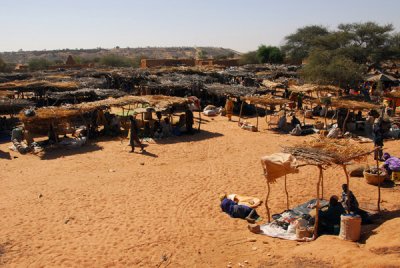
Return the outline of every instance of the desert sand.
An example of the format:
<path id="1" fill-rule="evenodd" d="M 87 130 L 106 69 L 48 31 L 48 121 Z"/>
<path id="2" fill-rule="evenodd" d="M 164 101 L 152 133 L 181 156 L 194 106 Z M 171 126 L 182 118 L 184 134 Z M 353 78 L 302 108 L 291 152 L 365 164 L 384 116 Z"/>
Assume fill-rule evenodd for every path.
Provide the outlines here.
<path id="1" fill-rule="evenodd" d="M 225 267 L 239 267 L 239 263 L 247 267 L 400 267 L 400 208 L 399 187 L 382 189 L 382 218 L 371 225 L 363 226 L 361 240 L 357 243 L 347 242 L 333 236 L 323 236 L 312 242 L 305 243 L 281 240 L 248 232 L 246 221 L 232 218 L 220 211 L 218 195 L 223 192 L 254 196 L 265 200 L 266 186 L 260 163 L 260 156 L 281 151 L 282 144 L 292 144 L 312 137 L 297 137 L 279 134 L 266 130 L 266 122 L 261 120 L 261 131 L 256 133 L 240 129 L 235 122 L 228 122 L 226 117 L 206 118 L 200 134 L 167 139 L 147 145 L 147 154 L 129 153 L 128 140 L 103 140 L 78 149 L 52 151 L 43 160 L 33 155 L 21 155 L 10 151 L 10 159 L 0 158 L 1 179 L 0 194 L 0 264 L 6 267 Z M 317 168 L 308 166 L 301 169 L 299 174 L 287 176 L 291 205 L 297 205 L 315 197 L 317 175 Z M 369 185 L 361 178 L 351 178 L 350 186 L 364 208 L 376 209 L 377 187 Z M 325 197 L 341 193 L 341 184 L 346 181 L 341 167 L 327 169 L 325 176 Z M 273 214 L 281 212 L 286 208 L 282 179 L 272 186 L 270 206 Z M 400 141 L 389 141 L 384 144 L 390 153 L 400 156 Z M 266 219 L 266 209 L 262 204 L 257 211 Z M 8 144 L 0 144 L 0 150 L 8 153 Z"/>

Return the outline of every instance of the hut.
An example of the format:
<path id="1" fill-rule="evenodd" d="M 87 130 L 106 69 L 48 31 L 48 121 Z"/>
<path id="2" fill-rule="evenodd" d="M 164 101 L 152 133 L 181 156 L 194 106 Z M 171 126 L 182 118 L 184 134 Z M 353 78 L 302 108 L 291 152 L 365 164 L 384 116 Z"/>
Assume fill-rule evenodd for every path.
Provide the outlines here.
<path id="1" fill-rule="evenodd" d="M 271 222 L 270 210 L 268 203 L 271 190 L 270 184 L 275 183 L 277 178 L 284 176 L 285 180 L 286 203 L 289 210 L 289 197 L 286 182 L 286 175 L 292 173 L 297 173 L 299 167 L 310 165 L 317 167 L 319 172 L 316 188 L 316 211 L 320 209 L 320 202 L 324 197 L 324 181 L 323 170 L 333 165 L 338 165 L 342 167 L 346 177 L 346 182 L 348 186 L 347 194 L 349 194 L 350 185 L 349 176 L 346 167 L 352 161 L 358 161 L 363 159 L 372 152 L 362 148 L 353 143 L 349 140 L 333 141 L 326 138 L 306 142 L 292 146 L 288 146 L 283 149 L 284 154 L 275 155 L 263 157 L 261 162 L 264 172 L 264 176 L 267 182 L 267 192 L 265 204 L 268 216 L 268 222 Z M 318 213 L 316 213 L 313 238 L 316 239 L 318 232 Z M 378 189 L 378 210 L 380 201 L 380 186 Z M 299 165 L 297 159 L 302 162 Z"/>

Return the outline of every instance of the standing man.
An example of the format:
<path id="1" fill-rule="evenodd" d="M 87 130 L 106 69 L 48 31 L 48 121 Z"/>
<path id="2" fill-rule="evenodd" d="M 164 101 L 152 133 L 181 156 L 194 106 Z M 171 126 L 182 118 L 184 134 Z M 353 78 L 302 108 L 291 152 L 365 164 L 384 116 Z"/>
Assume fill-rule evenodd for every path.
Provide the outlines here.
<path id="1" fill-rule="evenodd" d="M 141 148 L 141 152 L 144 152 L 144 147 L 143 145 L 140 141 L 138 137 L 138 128 L 136 120 L 133 115 L 129 117 L 131 125 L 130 128 L 130 140 L 131 152 L 134 152 L 135 145 L 135 141 Z M 136 114 L 135 115 L 136 117 Z"/>
<path id="2" fill-rule="evenodd" d="M 229 98 L 229 95 L 226 100 L 225 108 L 226 112 L 226 116 L 227 116 L 229 121 L 231 121 L 232 116 L 233 112 L 234 104 L 232 100 L 232 99 Z"/>
<path id="3" fill-rule="evenodd" d="M 186 130 L 188 134 L 195 134 L 193 133 L 193 129 L 194 119 L 193 112 L 188 108 L 185 113 L 185 118 Z"/>

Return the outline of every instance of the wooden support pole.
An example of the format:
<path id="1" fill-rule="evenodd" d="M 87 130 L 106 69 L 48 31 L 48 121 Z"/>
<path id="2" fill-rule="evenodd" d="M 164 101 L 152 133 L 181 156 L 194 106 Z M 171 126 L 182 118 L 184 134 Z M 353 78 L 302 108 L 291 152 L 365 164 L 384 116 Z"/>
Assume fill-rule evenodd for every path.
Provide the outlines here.
<path id="1" fill-rule="evenodd" d="M 242 101 L 240 110 L 238 123 L 240 123 L 242 114 L 243 107 L 244 105 L 244 101 Z"/>
<path id="2" fill-rule="evenodd" d="M 316 208 L 315 206 L 316 212 L 315 219 L 314 230 L 314 234 L 313 236 L 315 240 L 318 236 L 318 231 L 319 217 L 320 199 L 320 188 L 321 178 L 321 174 L 320 172 L 319 177 L 317 184 L 317 193 Z"/>
<path id="3" fill-rule="evenodd" d="M 328 107 L 330 106 L 326 105 L 325 108 L 326 108 L 325 111 L 324 117 L 325 129 L 327 130 L 328 129 L 327 122 L 327 117 Z"/>
<path id="4" fill-rule="evenodd" d="M 377 176 L 378 174 L 378 197 L 377 206 L 378 212 L 380 212 L 380 208 L 381 194 L 381 185 L 379 175 L 380 177 L 379 161 L 378 157 L 377 157 L 376 158 L 376 164 L 378 171 Z M 381 149 L 378 147 L 376 147 L 376 155 L 378 156 L 379 152 L 377 152 Z"/>
<path id="5" fill-rule="evenodd" d="M 347 209 L 348 211 L 347 210 L 348 214 L 350 212 L 349 210 L 350 204 L 349 199 L 350 189 L 349 180 L 349 176 L 345 165 L 342 165 L 342 167 L 346 176 L 347 192 L 346 191 L 347 198 L 346 203 Z"/>
<path id="6" fill-rule="evenodd" d="M 258 112 L 257 105 L 255 105 L 257 119 L 256 126 L 258 132 L 259 121 L 259 117 Z"/>
<path id="7" fill-rule="evenodd" d="M 318 167 L 319 169 L 321 180 L 321 199 L 324 199 L 324 183 L 323 170 L 322 166 L 319 165 Z"/>
<path id="8" fill-rule="evenodd" d="M 287 189 L 287 176 L 285 173 L 284 184 L 285 190 L 287 202 L 287 210 L 289 210 L 289 197 Z"/>
<path id="9" fill-rule="evenodd" d="M 201 112 L 201 108 L 199 111 L 199 118 L 198 131 L 200 131 L 202 121 Z"/>
<path id="10" fill-rule="evenodd" d="M 266 198 L 265 203 L 265 205 L 267 213 L 268 219 L 268 223 L 272 222 L 271 221 L 270 215 L 270 211 L 268 206 L 268 202 L 270 193 L 270 184 L 268 180 L 267 181 L 267 185 L 268 189 Z"/>
<path id="11" fill-rule="evenodd" d="M 343 134 L 344 134 L 346 130 L 346 126 L 350 111 L 350 109 L 347 109 L 347 113 L 344 121 L 343 124 L 342 130 Z"/>

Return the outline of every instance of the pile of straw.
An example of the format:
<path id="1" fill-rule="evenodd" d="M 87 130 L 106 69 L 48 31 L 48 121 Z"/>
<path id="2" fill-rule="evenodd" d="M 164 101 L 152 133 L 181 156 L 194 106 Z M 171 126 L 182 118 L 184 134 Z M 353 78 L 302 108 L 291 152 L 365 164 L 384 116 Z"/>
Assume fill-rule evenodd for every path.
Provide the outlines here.
<path id="1" fill-rule="evenodd" d="M 332 140 L 328 138 L 320 138 L 322 139 L 308 141 L 292 146 L 284 147 L 284 152 L 289 153 L 301 160 L 309 164 L 320 165 L 330 165 L 335 164 L 342 165 L 354 160 L 355 161 L 363 160 L 370 151 L 366 150 L 350 140 L 346 139 L 338 140 Z"/>

